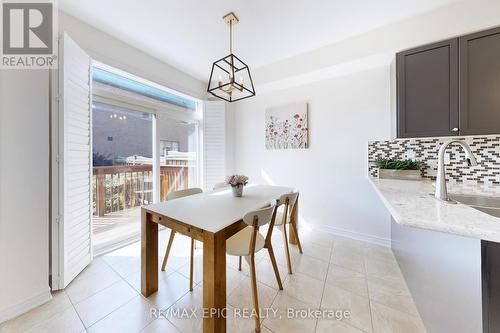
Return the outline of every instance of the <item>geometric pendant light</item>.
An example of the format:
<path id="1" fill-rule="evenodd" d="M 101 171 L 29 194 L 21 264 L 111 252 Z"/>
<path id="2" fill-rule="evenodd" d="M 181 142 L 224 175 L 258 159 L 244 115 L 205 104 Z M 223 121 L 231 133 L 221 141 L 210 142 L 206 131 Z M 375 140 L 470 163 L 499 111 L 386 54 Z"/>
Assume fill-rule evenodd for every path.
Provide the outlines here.
<path id="1" fill-rule="evenodd" d="M 255 90 L 248 66 L 232 52 L 232 27 L 240 21 L 232 11 L 223 17 L 224 22 L 229 25 L 230 35 L 230 51 L 228 55 L 218 60 L 213 63 L 208 85 L 207 91 L 214 96 L 229 102 L 233 102 L 254 96 L 255 96 Z"/>

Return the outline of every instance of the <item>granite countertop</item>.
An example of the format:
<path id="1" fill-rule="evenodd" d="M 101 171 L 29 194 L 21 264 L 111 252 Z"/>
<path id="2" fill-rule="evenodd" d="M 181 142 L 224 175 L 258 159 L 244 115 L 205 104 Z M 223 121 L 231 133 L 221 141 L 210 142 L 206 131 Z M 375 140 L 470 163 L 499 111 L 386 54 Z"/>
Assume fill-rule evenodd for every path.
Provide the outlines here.
<path id="1" fill-rule="evenodd" d="M 428 180 L 416 181 L 381 179 L 369 177 L 370 182 L 396 222 L 403 225 L 442 232 L 491 241 L 500 242 L 500 219 L 489 215 L 466 205 L 445 203 L 434 198 L 430 193 L 434 193 L 434 183 Z M 500 185 L 476 185 L 457 183 L 450 183 L 447 188 L 449 193 L 493 196 L 500 198 Z"/>

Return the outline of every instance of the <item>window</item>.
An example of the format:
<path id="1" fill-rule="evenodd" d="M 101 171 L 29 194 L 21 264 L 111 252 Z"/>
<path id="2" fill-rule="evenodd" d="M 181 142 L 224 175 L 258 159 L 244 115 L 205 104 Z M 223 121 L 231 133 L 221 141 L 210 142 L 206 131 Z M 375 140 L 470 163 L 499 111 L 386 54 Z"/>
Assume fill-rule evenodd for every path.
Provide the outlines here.
<path id="1" fill-rule="evenodd" d="M 159 101 L 169 103 L 178 106 L 186 108 L 187 110 L 194 111 L 196 110 L 196 102 L 192 99 L 186 98 L 175 94 L 163 89 L 142 82 L 137 79 L 136 80 L 113 72 L 99 67 L 94 67 L 93 70 L 92 76 L 94 84 L 101 84 L 104 86 L 108 86 L 140 95 Z"/>
<path id="2" fill-rule="evenodd" d="M 202 119 L 199 101 L 148 81 L 96 62 L 92 70 L 93 115 L 92 120 L 93 181 L 94 195 L 93 241 L 95 254 L 101 253 L 108 250 L 114 244 L 123 244 L 124 240 L 136 240 L 140 234 L 140 205 L 165 200 L 169 192 L 186 188 L 200 186 L 201 176 L 200 145 L 200 134 Z"/>

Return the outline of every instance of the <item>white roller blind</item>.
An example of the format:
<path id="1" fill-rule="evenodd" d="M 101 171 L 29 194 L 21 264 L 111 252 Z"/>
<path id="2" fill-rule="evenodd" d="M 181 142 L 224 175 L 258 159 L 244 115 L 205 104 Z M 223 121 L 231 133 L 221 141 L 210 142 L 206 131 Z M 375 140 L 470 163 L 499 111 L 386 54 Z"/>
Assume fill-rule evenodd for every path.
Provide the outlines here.
<path id="1" fill-rule="evenodd" d="M 203 137 L 204 149 L 204 185 L 205 189 L 212 189 L 214 184 L 225 180 L 226 174 L 226 111 L 225 102 L 219 101 L 205 101 L 204 106 L 204 112 L 203 121 L 204 125 L 203 129 L 204 139 Z"/>
<path id="2" fill-rule="evenodd" d="M 62 42 L 62 63 L 60 68 L 59 85 L 59 114 L 61 118 L 60 136 L 62 145 L 58 150 L 62 155 L 59 162 L 60 182 L 60 199 L 59 206 L 60 212 L 59 227 L 59 287 L 64 288 L 92 261 L 91 231 L 91 217 L 92 213 L 91 204 L 91 162 L 91 78 L 90 74 L 91 58 L 65 33 Z"/>

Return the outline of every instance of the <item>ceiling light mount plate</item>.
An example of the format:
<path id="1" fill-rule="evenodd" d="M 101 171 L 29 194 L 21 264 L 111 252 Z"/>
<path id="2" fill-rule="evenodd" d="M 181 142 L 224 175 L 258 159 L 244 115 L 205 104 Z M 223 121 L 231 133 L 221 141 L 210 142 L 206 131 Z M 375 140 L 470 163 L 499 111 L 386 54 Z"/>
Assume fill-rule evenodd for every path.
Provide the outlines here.
<path id="1" fill-rule="evenodd" d="M 233 26 L 239 22 L 239 20 L 235 14 L 234 12 L 229 12 L 229 13 L 223 16 L 223 18 L 224 22 L 228 25 L 233 25 Z"/>

